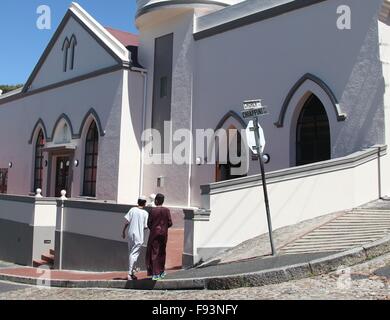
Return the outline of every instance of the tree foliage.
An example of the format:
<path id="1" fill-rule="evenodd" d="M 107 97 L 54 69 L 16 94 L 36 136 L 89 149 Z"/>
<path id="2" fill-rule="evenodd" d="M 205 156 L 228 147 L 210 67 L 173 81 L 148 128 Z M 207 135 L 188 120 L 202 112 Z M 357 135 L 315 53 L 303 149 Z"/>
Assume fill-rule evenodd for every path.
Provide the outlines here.
<path id="1" fill-rule="evenodd" d="M 0 90 L 2 90 L 4 95 L 6 93 L 20 88 L 23 87 L 23 84 L 11 85 L 1 85 L 0 83 Z"/>

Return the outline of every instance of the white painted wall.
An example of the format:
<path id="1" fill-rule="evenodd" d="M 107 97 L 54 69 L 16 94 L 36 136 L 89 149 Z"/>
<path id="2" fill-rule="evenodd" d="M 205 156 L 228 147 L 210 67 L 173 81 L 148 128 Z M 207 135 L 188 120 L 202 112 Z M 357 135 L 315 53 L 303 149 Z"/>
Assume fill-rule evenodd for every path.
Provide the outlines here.
<path id="1" fill-rule="evenodd" d="M 388 15 L 386 19 L 379 21 L 380 53 L 382 64 L 384 80 L 384 107 L 385 131 L 386 143 L 388 144 L 390 140 L 390 15 Z M 387 177 L 390 177 L 390 157 L 388 157 L 384 160 L 385 162 L 384 168 L 382 172 L 382 178 L 383 194 L 390 194 L 390 179 Z M 390 11 L 384 11 L 388 13 Z"/>
<path id="2" fill-rule="evenodd" d="M 57 205 L 56 201 L 52 201 L 38 200 L 35 202 L 34 211 L 34 216 L 32 225 L 39 227 L 52 227 L 56 226 L 56 217 Z"/>
<path id="3" fill-rule="evenodd" d="M 272 161 L 266 168 L 268 172 L 289 167 L 291 161 L 290 146 L 291 128 L 294 110 L 289 110 L 284 128 L 277 128 L 274 124 L 278 119 L 280 110 L 289 91 L 304 74 L 311 73 L 323 80 L 334 93 L 340 103 L 341 111 L 347 114 L 346 122 L 334 122 L 335 115 L 328 114 L 331 122 L 332 134 L 332 158 L 342 157 L 378 143 L 385 143 L 384 131 L 383 90 L 382 64 L 379 59 L 378 14 L 382 1 L 348 0 L 330 0 L 266 20 L 241 27 L 195 42 L 195 49 L 193 111 L 193 128 L 215 128 L 220 119 L 230 110 L 240 113 L 243 100 L 262 98 L 265 105 L 269 106 L 270 115 L 261 120 L 267 139 L 266 152 L 271 155 Z M 199 186 L 215 181 L 215 166 L 192 167 L 192 206 L 200 206 Z M 352 30 L 340 31 L 335 24 L 338 17 L 336 13 L 338 5 L 350 5 L 352 12 Z M 251 162 L 251 174 L 259 172 L 258 162 Z M 224 15 L 222 10 L 212 15 Z"/>
<path id="4" fill-rule="evenodd" d="M 164 24 L 147 28 L 140 29 L 140 45 L 139 50 L 140 62 L 148 71 L 147 94 L 147 118 L 146 127 L 151 128 L 152 109 L 154 58 L 154 47 L 156 38 L 172 33 L 174 33 L 173 66 L 172 105 L 172 121 L 173 131 L 184 128 L 191 129 L 192 93 L 193 55 L 193 19 L 194 13 L 192 10 L 184 14 L 171 19 Z M 144 178 L 145 182 L 143 193 L 148 194 L 161 192 L 167 195 L 167 204 L 171 206 L 187 206 L 189 190 L 188 186 L 189 176 L 189 167 L 186 165 L 176 165 L 151 165 L 145 166 Z M 157 188 L 157 178 L 161 176 L 166 177 L 164 188 Z"/>
<path id="5" fill-rule="evenodd" d="M 23 245 L 28 247 L 22 248 L 27 254 L 31 249 L 31 254 L 32 260 L 28 262 L 30 266 L 34 260 L 36 261 L 40 260 L 42 254 L 48 254 L 50 249 L 54 249 L 54 239 L 55 233 L 57 204 L 54 199 L 49 200 L 38 199 L 16 196 L 11 197 L 7 196 L 3 197 L 0 194 L 0 219 L 3 221 L 11 221 L 19 224 L 21 230 L 27 230 L 27 228 L 21 228 L 22 224 L 31 227 L 33 233 L 32 238 L 28 238 L 28 234 L 22 233 L 16 235 L 6 243 L 0 243 L 1 250 L 22 250 L 16 243 L 16 236 L 21 237 Z"/>
<path id="6" fill-rule="evenodd" d="M 139 196 L 139 189 L 141 169 L 141 151 L 142 147 L 141 140 L 143 124 L 143 120 L 142 113 L 143 109 L 144 85 L 144 77 L 139 73 L 125 71 L 123 74 L 123 99 L 120 126 L 121 134 L 120 138 L 119 157 L 118 188 L 117 202 L 124 204 L 135 204 Z"/>

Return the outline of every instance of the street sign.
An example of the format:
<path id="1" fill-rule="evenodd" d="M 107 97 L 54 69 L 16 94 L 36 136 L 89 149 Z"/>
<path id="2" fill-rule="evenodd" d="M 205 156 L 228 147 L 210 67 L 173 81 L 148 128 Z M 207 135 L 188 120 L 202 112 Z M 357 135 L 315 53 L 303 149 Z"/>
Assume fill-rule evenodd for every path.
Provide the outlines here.
<path id="1" fill-rule="evenodd" d="M 248 125 L 246 129 L 247 142 L 249 147 L 255 155 L 258 155 L 258 150 L 256 140 L 255 127 L 254 122 L 255 121 L 251 120 Z M 258 131 L 260 139 L 261 153 L 263 153 L 265 148 L 266 142 L 264 132 L 261 126 L 259 125 Z"/>
<path id="2" fill-rule="evenodd" d="M 261 100 L 257 99 L 258 100 L 252 100 L 244 101 L 243 105 L 244 109 L 242 113 L 244 119 L 248 118 L 252 118 L 265 115 L 269 113 L 268 112 L 267 107 L 263 106 Z"/>
<path id="3" fill-rule="evenodd" d="M 259 116 L 262 116 L 268 114 L 267 107 L 263 106 L 260 99 L 256 100 L 252 100 L 244 101 L 243 105 L 244 109 L 242 112 L 243 118 L 252 118 L 247 127 L 246 132 L 247 139 L 248 145 L 255 154 L 258 155 L 260 165 L 261 175 L 267 218 L 272 255 L 275 256 L 277 255 L 277 251 L 274 244 L 273 237 L 272 219 L 270 210 L 268 193 L 264 162 L 266 161 L 269 162 L 270 158 L 268 155 L 268 159 L 263 158 L 264 154 L 263 153 L 266 142 L 265 139 L 264 132 L 259 123 Z"/>
<path id="4" fill-rule="evenodd" d="M 244 111 L 245 110 L 257 109 L 262 108 L 261 99 L 256 99 L 258 100 L 248 100 L 243 102 Z"/>
<path id="5" fill-rule="evenodd" d="M 268 111 L 266 107 L 262 107 L 260 108 L 244 110 L 242 113 L 243 118 L 245 119 L 250 118 L 267 115 L 268 113 Z"/>

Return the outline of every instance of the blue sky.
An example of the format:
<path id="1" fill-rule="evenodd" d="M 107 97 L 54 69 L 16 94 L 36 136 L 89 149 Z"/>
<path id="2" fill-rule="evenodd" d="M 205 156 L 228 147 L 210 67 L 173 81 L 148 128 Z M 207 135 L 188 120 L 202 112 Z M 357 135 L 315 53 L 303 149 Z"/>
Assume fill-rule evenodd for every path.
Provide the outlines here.
<path id="1" fill-rule="evenodd" d="M 70 0 L 0 0 L 0 19 L 0 84 L 9 84 L 24 83 L 29 76 L 66 12 L 71 2 Z M 103 25 L 135 33 L 137 32 L 134 24 L 135 4 L 135 0 L 78 0 L 77 2 L 93 16 L 98 21 Z M 51 8 L 52 20 L 52 30 L 39 30 L 36 26 L 36 22 L 39 16 L 36 12 L 39 5 L 47 5 Z"/>

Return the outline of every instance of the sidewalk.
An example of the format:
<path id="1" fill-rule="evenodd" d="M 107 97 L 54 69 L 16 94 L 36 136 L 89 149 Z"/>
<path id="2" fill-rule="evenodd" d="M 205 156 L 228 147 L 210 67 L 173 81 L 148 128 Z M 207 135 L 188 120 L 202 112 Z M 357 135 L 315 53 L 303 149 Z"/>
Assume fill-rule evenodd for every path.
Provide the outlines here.
<path id="1" fill-rule="evenodd" d="M 337 270 L 341 267 L 345 268 L 361 263 L 390 252 L 390 235 L 388 237 L 361 247 L 334 254 L 325 253 L 296 255 L 286 255 L 253 259 L 195 269 L 169 272 L 165 281 L 156 281 L 144 278 L 137 281 L 126 281 L 123 277 L 127 273 L 86 273 L 66 271 L 54 271 L 43 273 L 37 269 L 31 268 L 0 269 L 0 281 L 5 281 L 33 285 L 52 287 L 75 288 L 129 289 L 144 290 L 195 290 L 199 289 L 220 290 L 225 290 L 243 287 L 254 287 L 291 281 L 329 273 Z"/>

